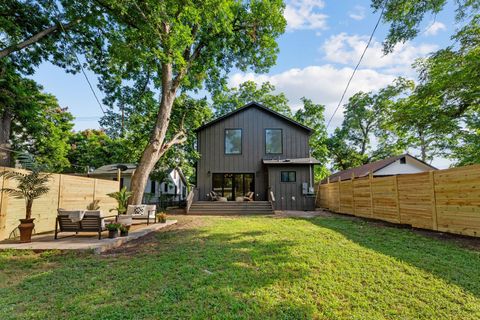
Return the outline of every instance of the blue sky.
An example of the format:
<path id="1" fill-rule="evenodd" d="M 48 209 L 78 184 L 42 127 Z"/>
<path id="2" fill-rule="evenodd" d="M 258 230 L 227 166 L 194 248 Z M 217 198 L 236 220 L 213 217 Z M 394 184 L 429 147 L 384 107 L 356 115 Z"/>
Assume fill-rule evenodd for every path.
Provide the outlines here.
<path id="1" fill-rule="evenodd" d="M 300 108 L 300 98 L 304 96 L 318 103 L 326 105 L 326 119 L 330 118 L 352 71 L 359 58 L 378 17 L 378 13 L 373 13 L 367 0 L 291 0 L 286 2 L 285 16 L 287 20 L 287 31 L 278 40 L 280 51 L 276 65 L 266 74 L 231 72 L 229 82 L 233 87 L 246 80 L 253 80 L 259 83 L 269 81 L 274 84 L 279 92 L 285 92 L 293 110 Z M 454 7 L 450 2 L 446 9 L 436 16 L 427 17 L 424 22 L 421 35 L 412 41 L 398 46 L 394 52 L 387 56 L 382 56 L 381 45 L 389 27 L 381 24 L 369 49 L 347 93 L 346 100 L 352 94 L 358 91 L 375 91 L 389 84 L 395 77 L 404 76 L 415 79 L 416 75 L 410 66 L 416 58 L 423 57 L 431 52 L 451 44 L 450 37 L 455 30 Z M 98 120 L 102 113 L 82 74 L 71 75 L 52 65 L 43 63 L 32 78 L 42 85 L 46 91 L 55 95 L 63 107 L 68 107 L 75 117 L 75 130 L 82 130 L 88 128 L 99 128 Z M 335 116 L 329 131 L 342 123 L 342 109 Z M 440 160 L 433 164 L 442 167 L 448 166 L 448 162 Z M 96 84 L 95 74 L 88 73 L 89 78 Z M 95 88 L 98 95 L 103 96 L 99 89 Z"/>

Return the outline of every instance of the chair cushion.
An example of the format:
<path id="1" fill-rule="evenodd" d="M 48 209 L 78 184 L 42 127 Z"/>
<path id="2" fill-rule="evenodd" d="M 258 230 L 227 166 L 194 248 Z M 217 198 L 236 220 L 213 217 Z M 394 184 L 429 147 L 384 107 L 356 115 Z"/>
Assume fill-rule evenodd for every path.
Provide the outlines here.
<path id="1" fill-rule="evenodd" d="M 146 209 L 147 206 L 145 205 L 128 205 L 127 211 L 127 215 L 138 216 L 146 215 L 147 210 Z"/>

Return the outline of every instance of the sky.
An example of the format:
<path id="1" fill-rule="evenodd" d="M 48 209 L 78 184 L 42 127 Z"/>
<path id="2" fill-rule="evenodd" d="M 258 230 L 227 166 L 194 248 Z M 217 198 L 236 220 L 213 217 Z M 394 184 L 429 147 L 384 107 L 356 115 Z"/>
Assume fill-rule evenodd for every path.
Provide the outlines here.
<path id="1" fill-rule="evenodd" d="M 284 14 L 287 21 L 287 30 L 278 40 L 280 51 L 275 65 L 265 74 L 246 73 L 234 71 L 229 74 L 229 84 L 234 87 L 247 80 L 252 80 L 258 83 L 268 81 L 275 85 L 277 91 L 285 93 L 294 111 L 301 107 L 301 98 L 305 97 L 326 106 L 325 118 L 330 119 L 341 97 L 342 93 L 365 46 L 378 18 L 379 13 L 373 13 L 368 0 L 287 0 Z M 444 11 L 435 16 L 427 17 L 421 27 L 422 33 L 413 40 L 397 46 L 392 54 L 384 56 L 382 52 L 382 43 L 388 31 L 388 25 L 380 24 L 373 40 L 345 96 L 344 104 L 352 94 L 360 91 L 375 91 L 386 86 L 399 76 L 415 79 L 416 73 L 411 66 L 415 59 L 424 57 L 436 50 L 451 45 L 450 37 L 455 30 L 454 7 L 450 2 Z M 68 74 L 60 68 L 47 63 L 40 65 L 32 78 L 42 85 L 45 91 L 55 95 L 62 107 L 67 107 L 75 117 L 75 130 L 100 127 L 98 121 L 103 114 L 82 74 Z M 329 128 L 329 133 L 342 123 L 344 109 L 340 108 L 335 115 Z M 93 73 L 87 72 L 98 96 L 104 97 L 96 85 L 96 77 Z M 449 162 L 444 159 L 437 159 L 432 164 L 440 168 L 448 167 Z M 200 95 L 209 95 L 201 90 Z"/>

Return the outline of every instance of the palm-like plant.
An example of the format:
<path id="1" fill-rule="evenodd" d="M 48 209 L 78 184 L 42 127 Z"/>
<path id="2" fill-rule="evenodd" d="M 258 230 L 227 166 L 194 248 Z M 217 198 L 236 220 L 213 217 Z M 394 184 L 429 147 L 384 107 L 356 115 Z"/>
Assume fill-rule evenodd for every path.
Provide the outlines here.
<path id="1" fill-rule="evenodd" d="M 119 191 L 107 194 L 110 198 L 111 197 L 118 201 L 117 202 L 117 208 L 113 209 L 109 211 L 115 210 L 120 214 L 125 214 L 127 210 L 128 203 L 128 199 L 132 196 L 133 192 L 127 191 L 127 187 L 124 187 Z"/>
<path id="2" fill-rule="evenodd" d="M 1 191 L 18 199 L 24 199 L 26 203 L 26 219 L 31 219 L 33 201 L 45 194 L 50 190 L 47 184 L 50 178 L 50 174 L 41 173 L 37 170 L 33 170 L 33 171 L 26 173 L 15 171 L 4 171 L 0 173 L 0 176 L 4 176 L 5 179 L 9 180 L 13 180 L 17 182 L 17 188 L 2 188 Z"/>

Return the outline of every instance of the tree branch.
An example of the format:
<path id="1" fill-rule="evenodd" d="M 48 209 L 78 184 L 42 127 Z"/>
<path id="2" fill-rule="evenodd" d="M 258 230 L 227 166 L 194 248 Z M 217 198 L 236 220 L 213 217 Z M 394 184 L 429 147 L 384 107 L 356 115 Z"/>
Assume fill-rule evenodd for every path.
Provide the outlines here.
<path id="1" fill-rule="evenodd" d="M 180 126 L 180 131 L 175 134 L 173 138 L 169 141 L 163 144 L 161 149 L 160 152 L 160 156 L 161 156 L 165 153 L 172 147 L 175 145 L 181 144 L 185 142 L 186 141 L 188 137 L 185 131 L 184 126 L 185 119 L 186 115 L 186 113 L 185 113 L 182 118 Z"/>
<path id="2" fill-rule="evenodd" d="M 39 41 L 45 37 L 55 32 L 63 32 L 60 28 L 60 24 L 56 24 L 41 31 L 27 39 L 19 43 L 10 46 L 1 50 L 0 51 L 0 59 L 5 57 L 12 53 L 23 49 Z M 80 18 L 62 25 L 65 30 L 81 22 L 82 18 Z"/>

